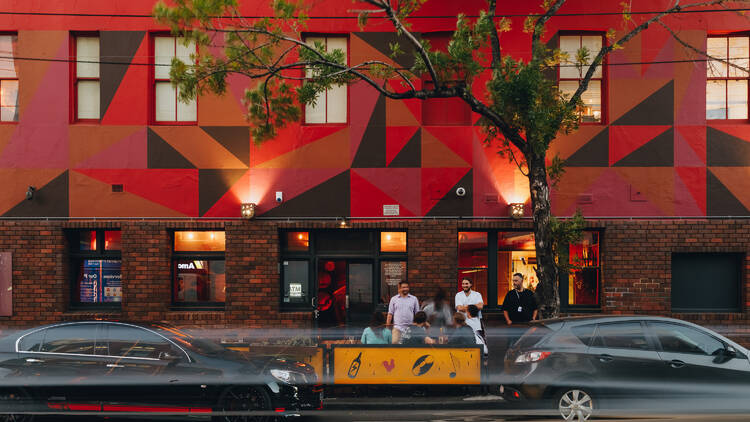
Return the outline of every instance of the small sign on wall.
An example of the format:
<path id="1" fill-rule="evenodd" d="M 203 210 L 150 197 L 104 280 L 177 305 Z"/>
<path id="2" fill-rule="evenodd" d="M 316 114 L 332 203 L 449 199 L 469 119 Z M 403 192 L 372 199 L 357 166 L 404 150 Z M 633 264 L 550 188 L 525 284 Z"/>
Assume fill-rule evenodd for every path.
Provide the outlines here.
<path id="1" fill-rule="evenodd" d="M 289 286 L 289 297 L 295 298 L 299 298 L 302 297 L 302 284 L 300 283 L 290 283 Z"/>
<path id="2" fill-rule="evenodd" d="M 400 215 L 400 211 L 398 203 L 393 205 L 383 205 L 383 216 L 398 216 Z"/>
<path id="3" fill-rule="evenodd" d="M 0 316 L 12 316 L 12 252 L 0 252 Z"/>

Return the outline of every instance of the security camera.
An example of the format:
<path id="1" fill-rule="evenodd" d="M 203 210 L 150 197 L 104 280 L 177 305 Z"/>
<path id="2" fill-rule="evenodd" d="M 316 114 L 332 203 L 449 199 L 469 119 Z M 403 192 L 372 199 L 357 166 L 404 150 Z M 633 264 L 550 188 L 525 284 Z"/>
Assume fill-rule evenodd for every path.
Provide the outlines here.
<path id="1" fill-rule="evenodd" d="M 463 187 L 458 187 L 455 192 L 458 197 L 464 197 L 466 194 L 466 189 Z"/>
<path id="2" fill-rule="evenodd" d="M 279 191 L 277 191 L 275 195 L 275 198 L 276 202 L 281 203 L 283 200 L 283 192 Z"/>

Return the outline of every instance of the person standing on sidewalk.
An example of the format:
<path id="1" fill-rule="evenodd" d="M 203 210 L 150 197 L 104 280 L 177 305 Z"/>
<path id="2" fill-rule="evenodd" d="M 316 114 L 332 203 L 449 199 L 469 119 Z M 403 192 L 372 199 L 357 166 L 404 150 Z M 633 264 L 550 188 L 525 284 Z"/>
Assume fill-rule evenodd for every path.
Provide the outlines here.
<path id="1" fill-rule="evenodd" d="M 393 325 L 394 329 L 392 333 L 392 340 L 393 344 L 399 344 L 402 333 L 408 330 L 414 321 L 414 316 L 419 310 L 419 302 L 417 298 L 409 293 L 409 285 L 407 281 L 401 281 L 398 286 L 399 288 L 399 295 L 393 296 L 390 300 L 386 325 L 389 326 Z"/>
<path id="2" fill-rule="evenodd" d="M 509 329 L 507 335 L 507 350 L 520 338 L 523 333 L 523 329 L 518 329 L 510 328 L 515 324 L 524 324 L 536 319 L 538 311 L 535 297 L 533 292 L 523 287 L 523 274 L 519 273 L 515 273 L 512 277 L 513 289 L 508 292 L 504 299 L 502 307 L 504 316 Z"/>
<path id="3" fill-rule="evenodd" d="M 479 292 L 472 290 L 473 282 L 468 278 L 464 277 L 461 282 L 462 290 L 457 293 L 455 297 L 455 305 L 456 311 L 460 312 L 467 316 L 467 307 L 470 305 L 475 305 L 480 310 L 478 318 L 482 319 L 481 310 L 484 304 L 482 296 Z"/>

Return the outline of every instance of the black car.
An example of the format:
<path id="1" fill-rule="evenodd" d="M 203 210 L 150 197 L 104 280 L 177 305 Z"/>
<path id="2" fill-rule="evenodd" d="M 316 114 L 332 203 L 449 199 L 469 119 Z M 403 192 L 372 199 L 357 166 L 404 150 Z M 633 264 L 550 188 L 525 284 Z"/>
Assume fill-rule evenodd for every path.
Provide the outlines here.
<path id="1" fill-rule="evenodd" d="M 715 332 L 691 323 L 669 318 L 634 316 L 611 316 L 607 317 L 573 317 L 533 322 L 526 332 L 506 353 L 503 393 L 508 400 L 543 400 L 567 420 L 587 420 L 594 412 L 604 408 L 617 411 L 634 412 L 641 410 L 677 412 L 747 410 L 750 396 L 750 366 L 748 350 Z"/>
<path id="2" fill-rule="evenodd" d="M 0 340 L 0 413 L 12 420 L 30 420 L 32 415 L 13 412 L 39 412 L 40 406 L 47 412 L 143 412 L 151 414 L 211 414 L 217 421 L 271 420 L 273 415 L 321 408 L 322 390 L 313 367 L 300 362 L 278 358 L 252 358 L 240 353 L 227 350 L 216 343 L 194 337 L 174 327 L 163 324 L 144 325 L 109 321 L 87 321 L 52 324 L 16 333 Z"/>

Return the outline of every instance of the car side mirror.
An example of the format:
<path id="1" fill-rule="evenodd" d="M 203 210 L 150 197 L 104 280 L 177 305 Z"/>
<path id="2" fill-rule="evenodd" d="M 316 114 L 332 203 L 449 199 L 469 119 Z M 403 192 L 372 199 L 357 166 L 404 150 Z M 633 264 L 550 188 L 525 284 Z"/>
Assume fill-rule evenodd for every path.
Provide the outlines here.
<path id="1" fill-rule="evenodd" d="M 719 352 L 713 362 L 719 364 L 724 363 L 732 359 L 736 358 L 738 354 L 735 348 L 731 346 L 726 346 L 725 348 L 718 351 Z"/>

